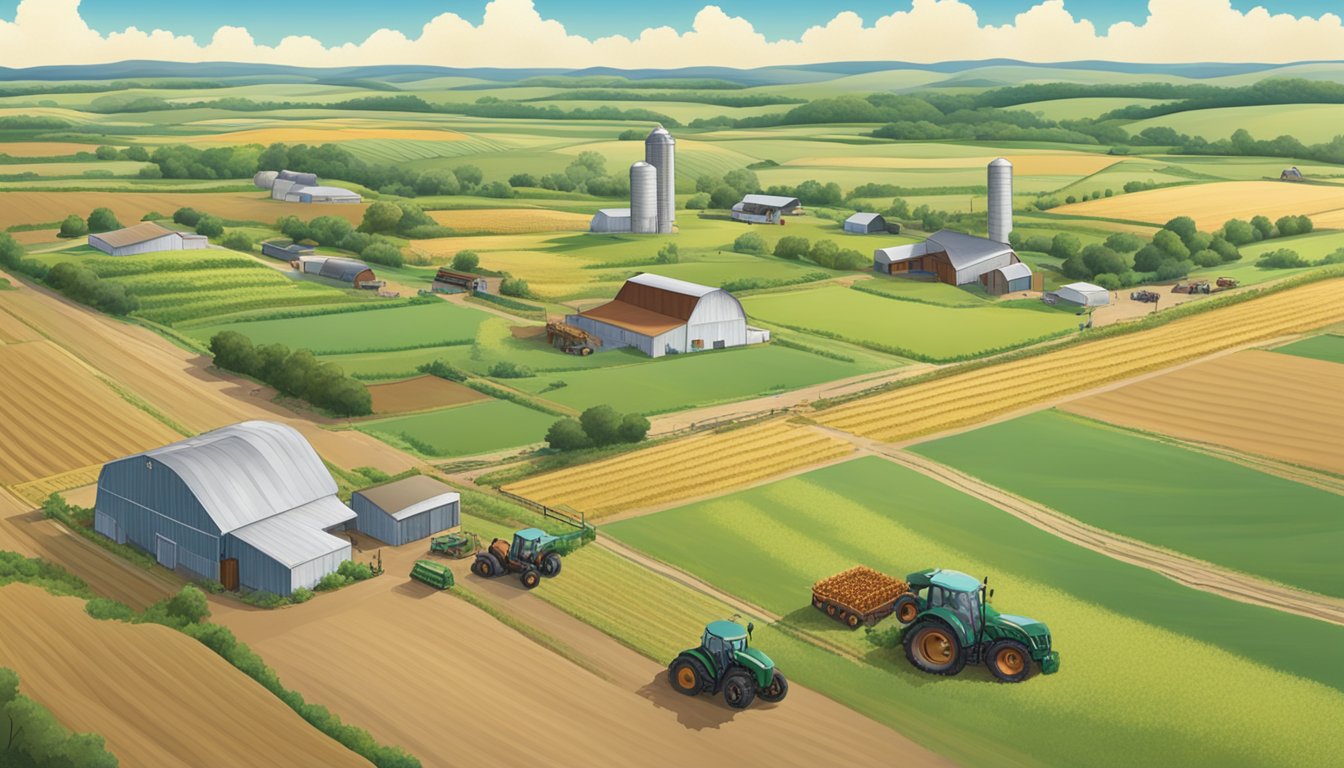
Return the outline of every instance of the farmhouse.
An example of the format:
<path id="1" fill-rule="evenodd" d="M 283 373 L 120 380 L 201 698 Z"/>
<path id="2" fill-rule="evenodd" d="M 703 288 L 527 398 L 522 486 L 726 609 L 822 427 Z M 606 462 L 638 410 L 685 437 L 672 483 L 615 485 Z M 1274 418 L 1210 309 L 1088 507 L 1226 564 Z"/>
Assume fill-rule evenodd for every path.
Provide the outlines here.
<path id="1" fill-rule="evenodd" d="M 867 234 L 884 233 L 899 234 L 900 226 L 896 223 L 888 223 L 881 214 L 860 212 L 852 215 L 843 223 L 843 231 L 854 234 Z"/>
<path id="2" fill-rule="evenodd" d="M 88 245 L 113 256 L 123 256 L 168 251 L 204 249 L 208 247 L 208 240 L 205 236 L 192 233 L 183 233 L 168 229 L 154 222 L 143 222 L 133 226 L 113 231 L 88 235 Z"/>
<path id="3" fill-rule="evenodd" d="M 748 194 L 738 203 L 733 206 L 731 213 L 731 219 L 750 223 L 783 224 L 783 216 L 802 214 L 803 210 L 799 198 L 758 194 Z"/>
<path id="4" fill-rule="evenodd" d="M 186 570 L 198 577 L 218 580 L 232 590 L 241 586 L 287 596 L 300 587 L 310 588 L 352 555 L 350 542 L 329 532 L 344 529 L 357 515 L 337 498 L 337 485 L 314 450 L 296 429 L 274 422 L 249 421 L 208 432 L 193 438 L 107 463 L 99 474 L 95 509 L 95 531 L 120 543 L 128 543 L 150 553 L 166 568 Z"/>
<path id="5" fill-rule="evenodd" d="M 652 357 L 711 349 L 719 349 L 763 342 L 769 339 L 768 331 L 747 326 L 744 309 L 737 299 L 724 290 L 651 274 L 643 273 L 627 280 L 613 301 L 566 318 L 566 323 L 600 340 L 602 349 L 633 347 Z"/>
<path id="6" fill-rule="evenodd" d="M 351 504 L 358 518 L 357 524 L 358 530 L 396 547 L 460 525 L 460 496 L 443 483 L 424 475 L 415 475 L 404 479 L 356 492 L 352 495 Z"/>
<path id="7" fill-rule="evenodd" d="M 1106 289 L 1091 283 L 1081 282 L 1076 282 L 1061 287 L 1054 292 L 1055 296 L 1060 300 L 1066 301 L 1084 307 L 1104 306 L 1110 304 L 1110 294 Z"/>
<path id="8" fill-rule="evenodd" d="M 380 287 L 372 270 L 364 263 L 351 258 L 320 256 L 301 256 L 291 263 L 295 270 L 329 279 L 352 284 L 355 288 Z"/>
<path id="9" fill-rule="evenodd" d="M 1034 286 L 1033 274 L 1029 266 L 1020 262 L 1016 262 L 1003 267 L 996 268 L 981 275 L 980 281 L 990 295 L 1001 295 L 1013 292 L 1029 291 L 1041 286 Z"/>
<path id="10" fill-rule="evenodd" d="M 1021 262 L 1011 246 L 993 240 L 944 229 L 935 233 L 921 243 L 876 249 L 874 253 L 874 269 L 879 273 L 906 276 L 932 276 L 938 281 L 953 285 L 964 285 L 981 281 L 982 276 L 997 269 Z"/>
<path id="11" fill-rule="evenodd" d="M 286 243 L 281 241 L 268 241 L 261 244 L 262 254 L 291 263 L 305 256 L 312 256 L 316 252 L 314 247 L 291 242 Z"/>
<path id="12" fill-rule="evenodd" d="M 272 171 L 261 171 L 254 175 L 254 185 L 260 188 L 270 190 L 272 200 L 306 203 L 359 203 L 363 198 L 357 193 L 344 188 L 320 185 L 315 174 L 283 170 L 278 172 Z"/>
<path id="13" fill-rule="evenodd" d="M 632 231 L 630 208 L 609 208 L 601 209 L 595 214 L 590 223 L 590 231 L 596 233 L 628 233 Z"/>

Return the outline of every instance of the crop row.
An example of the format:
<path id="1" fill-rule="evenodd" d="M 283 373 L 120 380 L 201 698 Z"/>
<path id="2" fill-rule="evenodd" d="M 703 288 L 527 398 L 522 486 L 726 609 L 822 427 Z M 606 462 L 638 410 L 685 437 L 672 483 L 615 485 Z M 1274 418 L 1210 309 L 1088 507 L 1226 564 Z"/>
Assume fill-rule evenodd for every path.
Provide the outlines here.
<path id="1" fill-rule="evenodd" d="M 129 291 L 140 297 L 171 293 L 185 293 L 218 290 L 238 287 L 271 285 L 276 286 L 286 286 L 294 283 L 273 270 L 263 269 L 227 269 L 200 275 L 177 273 L 166 273 L 120 277 L 113 280 L 126 286 Z"/>
<path id="2" fill-rule="evenodd" d="M 317 294 L 292 291 L 270 295 L 254 292 L 241 296 L 231 296 L 187 305 L 169 306 L 148 310 L 140 309 L 136 313 L 151 321 L 169 325 L 183 321 L 256 309 L 263 309 L 279 307 L 308 306 L 335 303 L 330 294 Z"/>

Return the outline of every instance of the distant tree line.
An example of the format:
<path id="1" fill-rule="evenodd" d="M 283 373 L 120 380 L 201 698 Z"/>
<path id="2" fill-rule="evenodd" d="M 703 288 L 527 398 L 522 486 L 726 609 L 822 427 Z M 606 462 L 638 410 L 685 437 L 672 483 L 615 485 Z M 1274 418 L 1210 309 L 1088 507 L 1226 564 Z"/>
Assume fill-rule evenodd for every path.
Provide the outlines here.
<path id="1" fill-rule="evenodd" d="M 215 364 L 221 368 L 249 376 L 272 386 L 285 395 L 298 398 L 342 416 L 360 416 L 372 413 L 371 396 L 364 384 L 346 376 L 335 364 L 320 361 L 307 349 L 290 350 L 287 346 L 277 343 L 255 346 L 248 337 L 233 331 L 222 331 L 211 338 L 210 348 Z"/>
<path id="2" fill-rule="evenodd" d="M 629 176 L 623 173 L 613 176 L 606 171 L 606 160 L 601 154 L 590 151 L 583 151 L 566 168 L 563 172 L 547 174 L 539 178 L 527 173 L 516 174 L 509 178 L 509 185 L 514 188 L 527 187 L 541 188 L 566 192 L 575 192 L 604 197 L 628 197 L 630 193 Z"/>
<path id="3" fill-rule="evenodd" d="M 575 89 L 560 93 L 548 95 L 526 100 L 532 102 L 556 100 L 611 101 L 642 101 L 696 103 L 736 108 L 742 108 L 807 103 L 806 99 L 770 94 L 699 93 L 683 91 L 672 93 L 663 93 L 616 89 L 598 90 Z"/>
<path id="4" fill-rule="evenodd" d="M 554 422 L 546 434 L 546 440 L 550 448 L 561 451 L 571 451 L 594 447 L 601 447 L 621 443 L 638 443 L 644 439 L 650 427 L 650 421 L 636 413 L 622 414 L 609 405 L 598 405 L 586 409 L 578 419 L 567 417 Z"/>

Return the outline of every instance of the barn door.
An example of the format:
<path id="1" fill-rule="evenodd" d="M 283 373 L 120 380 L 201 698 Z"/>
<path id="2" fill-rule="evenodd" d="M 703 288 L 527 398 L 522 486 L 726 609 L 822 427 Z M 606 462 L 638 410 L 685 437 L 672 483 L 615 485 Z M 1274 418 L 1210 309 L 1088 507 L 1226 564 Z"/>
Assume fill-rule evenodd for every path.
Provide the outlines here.
<path id="1" fill-rule="evenodd" d="M 156 535 L 156 559 L 160 565 L 171 570 L 175 570 L 177 565 L 177 546 L 175 542 L 160 535 Z"/>

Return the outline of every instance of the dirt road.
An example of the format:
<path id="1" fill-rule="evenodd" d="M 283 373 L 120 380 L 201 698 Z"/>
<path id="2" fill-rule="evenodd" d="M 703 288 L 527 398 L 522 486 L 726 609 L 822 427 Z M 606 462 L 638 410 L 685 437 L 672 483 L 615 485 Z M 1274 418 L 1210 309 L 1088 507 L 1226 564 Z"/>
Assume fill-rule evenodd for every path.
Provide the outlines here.
<path id="1" fill-rule="evenodd" d="M 8 618 L 0 638 L 0 666 L 12 668 L 20 675 L 21 691 L 46 707 L 69 729 L 103 735 L 108 749 L 126 766 L 250 766 L 275 765 L 370 766 L 366 761 L 306 723 L 284 703 L 199 642 L 167 627 L 95 620 L 85 613 L 82 599 L 54 596 L 24 583 L 0 587 L 0 614 Z"/>

